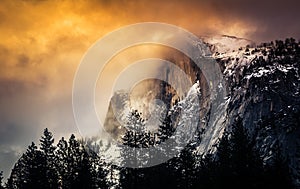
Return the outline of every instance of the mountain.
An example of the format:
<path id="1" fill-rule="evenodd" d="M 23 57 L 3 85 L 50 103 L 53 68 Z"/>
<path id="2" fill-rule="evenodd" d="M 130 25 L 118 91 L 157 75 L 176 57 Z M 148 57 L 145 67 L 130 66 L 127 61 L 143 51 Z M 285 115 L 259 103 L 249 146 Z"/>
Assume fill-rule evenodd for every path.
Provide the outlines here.
<path id="1" fill-rule="evenodd" d="M 115 92 L 111 99 L 104 124 L 105 129 L 115 137 L 119 136 L 125 130 L 120 126 L 125 124 L 128 115 L 131 109 L 136 109 L 142 113 L 144 117 L 148 122 L 153 122 L 148 125 L 157 125 L 157 122 L 150 119 L 154 117 L 164 116 L 166 110 L 171 108 L 175 103 L 187 97 L 189 83 L 184 83 L 179 76 L 178 70 L 170 68 L 168 65 L 157 70 L 157 74 L 162 80 L 155 79 L 142 81 L 130 91 L 120 90 Z M 210 102 L 209 85 L 210 85 L 199 67 L 191 59 L 181 52 L 177 51 L 171 51 L 169 52 L 164 52 L 165 54 L 163 58 L 173 63 L 181 69 L 188 77 L 191 82 L 199 81 L 202 99 L 200 103 L 204 109 L 201 116 L 204 117 L 205 112 L 209 112 Z M 200 43 L 204 43 L 209 47 L 211 52 L 213 52 L 213 58 L 216 58 L 216 54 L 237 51 L 241 46 L 254 45 L 252 41 L 231 36 L 220 35 L 216 36 L 205 36 L 200 38 Z M 178 85 L 177 91 L 168 83 L 176 83 Z M 214 141 L 220 136 L 215 132 Z M 192 41 L 193 45 L 197 45 L 198 41 Z M 154 114 L 158 116 L 151 116 Z M 208 143 L 212 143 L 209 140 Z"/>
<path id="2" fill-rule="evenodd" d="M 244 126 L 249 131 L 251 136 L 255 138 L 256 143 L 256 147 L 266 163 L 271 162 L 275 145 L 279 143 L 283 155 L 289 161 L 290 171 L 294 176 L 294 180 L 299 186 L 299 176 L 300 164 L 299 160 L 300 144 L 299 136 L 300 132 L 299 121 L 300 100 L 299 96 L 300 84 L 299 72 L 300 60 L 300 43 L 291 38 L 284 41 L 276 40 L 275 42 L 265 43 L 255 47 L 244 47 L 239 49 L 239 51 L 223 53 L 215 53 L 215 57 L 223 68 L 230 98 L 227 110 L 226 128 L 234 121 L 235 116 L 242 116 Z"/>
<path id="3" fill-rule="evenodd" d="M 256 148 L 266 164 L 271 163 L 273 158 L 274 145 L 279 145 L 284 158 L 288 160 L 289 168 L 296 185 L 300 186 L 300 130 L 299 121 L 300 100 L 299 96 L 300 84 L 299 70 L 300 62 L 300 43 L 291 38 L 284 41 L 279 40 L 258 45 L 249 40 L 230 36 L 206 36 L 200 38 L 203 42 L 207 43 L 212 52 L 211 58 L 215 59 L 221 69 L 225 83 L 225 87 L 228 93 L 224 102 L 216 107 L 215 115 L 211 115 L 212 104 L 209 100 L 211 96 L 208 90 L 210 84 L 193 61 L 181 53 L 169 54 L 165 57 L 183 70 L 189 76 L 190 80 L 197 83 L 183 95 L 164 82 L 158 80 L 146 81 L 140 87 L 141 95 L 130 98 L 130 91 L 117 91 L 112 98 L 104 125 L 117 139 L 124 131 L 120 123 L 124 123 L 131 108 L 142 112 L 146 120 L 151 119 L 152 113 L 162 117 L 169 111 L 174 120 L 178 120 L 178 112 L 184 110 L 189 113 L 184 114 L 176 126 L 190 130 L 187 126 L 195 124 L 202 133 L 197 149 L 199 153 L 213 152 L 218 141 L 222 136 L 225 130 L 230 130 L 236 117 L 242 117 L 243 125 L 249 133 L 250 137 L 254 139 Z M 156 72 L 164 76 L 165 81 L 178 80 L 177 72 L 163 68 Z M 196 112 L 195 98 L 190 91 L 194 91 L 199 87 L 201 114 L 190 114 Z M 149 105 L 155 99 L 159 99 L 164 105 L 154 104 L 151 111 Z M 211 124 L 206 124 L 213 116 L 217 118 Z M 137 99 L 142 103 L 132 106 Z M 186 122 L 193 116 L 194 123 Z M 156 125 L 155 121 L 149 125 Z"/>
<path id="4" fill-rule="evenodd" d="M 299 157 L 300 149 L 300 125 L 300 116 L 299 112 L 300 108 L 300 100 L 299 96 L 300 84 L 299 72 L 300 60 L 300 43 L 291 38 L 284 41 L 278 40 L 274 42 L 266 43 L 257 46 L 249 45 L 238 48 L 238 50 L 227 51 L 222 53 L 215 51 L 213 56 L 217 61 L 222 69 L 228 92 L 228 105 L 226 111 L 226 118 L 224 123 L 216 127 L 218 128 L 222 127 L 228 131 L 237 116 L 242 117 L 244 126 L 254 140 L 256 148 L 266 164 L 273 162 L 276 145 L 280 146 L 281 153 L 287 161 L 294 180 L 295 184 L 299 186 L 300 161 Z M 206 144 L 200 143 L 200 150 L 203 144 L 206 150 L 211 150 L 215 143 L 209 144 L 209 149 Z M 211 133 L 205 133 L 210 128 L 206 128 L 203 136 L 211 137 Z M 209 140 L 214 142 L 217 140 Z"/>
<path id="5" fill-rule="evenodd" d="M 199 38 L 209 45 L 212 52 L 215 53 L 228 53 L 230 52 L 239 50 L 241 47 L 245 47 L 247 46 L 251 47 L 255 46 L 255 43 L 252 41 L 247 39 L 235 37 L 236 36 L 220 35 L 215 35 L 211 36 L 203 36 Z"/>

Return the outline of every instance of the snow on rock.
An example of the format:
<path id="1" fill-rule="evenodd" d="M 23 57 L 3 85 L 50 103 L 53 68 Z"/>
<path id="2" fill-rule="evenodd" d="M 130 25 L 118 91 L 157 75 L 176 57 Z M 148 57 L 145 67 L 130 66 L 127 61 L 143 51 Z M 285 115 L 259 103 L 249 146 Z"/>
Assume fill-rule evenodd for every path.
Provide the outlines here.
<path id="1" fill-rule="evenodd" d="M 221 35 L 216 35 L 212 36 L 207 36 L 201 37 L 203 41 L 213 46 L 211 50 L 214 52 L 222 53 L 226 53 L 234 51 L 236 51 L 240 48 L 242 47 L 246 47 L 248 45 L 253 46 L 254 44 L 255 43 L 251 41 L 246 39 L 234 37 L 235 36 Z"/>
<path id="2" fill-rule="evenodd" d="M 175 112 L 179 112 L 180 115 L 177 118 L 179 117 L 179 119 L 176 130 L 177 140 L 182 140 L 185 142 L 192 140 L 196 133 L 196 132 L 200 118 L 200 95 L 201 97 L 200 90 L 200 85 L 198 80 L 191 88 L 187 94 L 187 96 L 181 101 L 176 105 L 174 107 L 171 111 Z M 178 143 L 182 143 L 183 142 L 177 141 Z M 183 147 L 186 145 L 182 146 Z"/>

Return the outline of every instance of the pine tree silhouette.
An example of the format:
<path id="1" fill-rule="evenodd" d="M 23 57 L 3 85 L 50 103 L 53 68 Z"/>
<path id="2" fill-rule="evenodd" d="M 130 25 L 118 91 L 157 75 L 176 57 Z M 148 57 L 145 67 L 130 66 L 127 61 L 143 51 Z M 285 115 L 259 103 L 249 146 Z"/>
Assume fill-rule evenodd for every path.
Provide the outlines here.
<path id="1" fill-rule="evenodd" d="M 115 169 L 113 165 L 109 165 L 102 160 L 99 156 L 92 151 L 88 152 L 90 159 L 91 166 L 90 169 L 92 178 L 93 182 L 92 188 L 113 188 L 116 183 L 115 179 L 116 181 Z"/>
<path id="2" fill-rule="evenodd" d="M 28 148 L 27 150 L 17 162 L 15 165 L 7 182 L 7 187 L 8 189 L 17 188 L 25 189 L 34 188 L 44 188 L 48 181 L 48 178 L 46 177 L 46 173 L 45 158 L 42 152 L 38 150 L 36 145 L 33 142 Z"/>
<path id="3" fill-rule="evenodd" d="M 128 121 L 126 126 L 128 129 L 122 138 L 122 142 L 125 147 L 123 151 L 121 151 L 121 157 L 123 157 L 123 163 L 122 161 L 123 167 L 120 171 L 120 184 L 119 184 L 121 188 L 139 188 L 139 177 L 141 176 L 138 168 L 128 168 L 131 167 L 137 167 L 141 159 L 137 158 L 143 154 L 137 154 L 137 149 L 142 147 L 142 142 L 144 139 L 145 124 L 143 119 L 140 114 L 137 110 L 133 110 L 129 115 L 128 117 Z"/>
<path id="4" fill-rule="evenodd" d="M 72 188 L 77 189 L 82 189 L 84 188 L 89 189 L 94 188 L 94 182 L 92 172 L 92 167 L 91 160 L 88 154 L 84 148 L 82 150 L 81 158 L 78 163 L 77 172 L 78 174 L 75 182 L 73 183 L 72 184 Z"/>
<path id="5" fill-rule="evenodd" d="M 173 135 L 174 135 L 176 128 L 172 120 L 171 114 L 167 114 L 164 119 L 162 119 L 158 129 L 158 133 L 157 137 L 158 137 L 157 143 L 159 144 L 163 143 L 165 144 L 161 147 L 156 149 L 160 150 L 160 153 L 163 157 L 160 158 L 170 159 L 169 158 L 174 156 L 174 154 L 178 154 L 176 149 L 177 145 L 175 139 Z"/>
<path id="6" fill-rule="evenodd" d="M 232 147 L 231 143 L 230 138 L 229 139 L 230 133 L 226 131 L 225 131 L 218 145 L 217 152 L 216 154 L 217 160 L 215 163 L 217 167 L 218 170 L 219 171 L 214 173 L 217 181 L 216 184 L 217 187 L 222 187 L 220 186 L 227 187 L 231 186 L 231 181 L 233 178 L 233 171 L 232 152 Z"/>
<path id="7" fill-rule="evenodd" d="M 62 137 L 59 141 L 57 145 L 57 149 L 56 154 L 58 162 L 57 166 L 59 174 L 59 178 L 58 181 L 59 187 L 64 188 L 70 188 L 69 175 L 69 161 L 68 154 L 68 142 Z"/>
<path id="8" fill-rule="evenodd" d="M 54 145 L 54 139 L 52 133 L 47 130 L 49 129 L 46 128 L 40 141 L 40 148 L 43 155 L 45 159 L 45 170 L 47 181 L 47 183 L 45 183 L 44 188 L 48 188 L 50 189 L 54 188 L 58 188 L 58 171 L 57 167 L 58 165 L 58 161 L 57 157 L 55 153 L 56 148 Z"/>
<path id="9" fill-rule="evenodd" d="M 276 187 L 281 188 L 285 188 L 289 189 L 290 188 L 294 188 L 292 180 L 289 171 L 287 160 L 282 154 L 282 148 L 278 140 L 277 140 L 274 145 L 273 150 L 272 160 L 271 164 L 267 165 L 266 164 L 265 173 L 265 178 L 264 178 L 266 185 L 265 183 L 266 188 L 272 188 Z"/>
<path id="10" fill-rule="evenodd" d="M 68 142 L 62 138 L 58 143 L 56 148 L 54 145 L 54 140 L 51 133 L 46 128 L 40 141 L 42 145 L 40 149 L 33 143 L 29 146 L 27 150 L 15 164 L 10 176 L 7 181 L 6 186 L 7 189 L 30 189 L 53 188 L 72 189 L 95 188 L 108 188 L 109 184 L 107 180 L 108 172 L 105 165 L 98 155 L 89 151 L 80 143 L 76 139 L 74 135 L 71 136 Z"/>
<path id="11" fill-rule="evenodd" d="M 3 171 L 0 171 L 0 189 L 4 189 L 2 181 L 3 181 Z"/>
<path id="12" fill-rule="evenodd" d="M 187 189 L 192 188 L 197 176 L 196 174 L 197 172 L 197 162 L 196 156 L 194 152 L 195 150 L 195 146 L 191 143 L 190 143 L 182 150 L 179 156 L 180 157 L 173 159 L 176 160 L 173 164 L 175 165 L 176 169 L 176 173 L 178 181 L 177 182 L 177 188 L 185 188 Z"/>

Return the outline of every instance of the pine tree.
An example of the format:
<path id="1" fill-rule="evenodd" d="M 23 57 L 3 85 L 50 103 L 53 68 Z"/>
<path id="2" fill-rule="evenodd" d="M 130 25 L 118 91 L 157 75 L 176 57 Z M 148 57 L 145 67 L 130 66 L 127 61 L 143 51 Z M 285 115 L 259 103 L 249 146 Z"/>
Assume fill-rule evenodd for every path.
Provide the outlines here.
<path id="1" fill-rule="evenodd" d="M 232 169 L 231 164 L 230 166 L 231 161 L 230 163 L 232 156 L 231 158 L 232 149 L 231 147 L 229 135 L 231 135 L 226 131 L 225 131 L 218 145 L 217 151 L 216 155 L 218 159 L 218 163 L 222 166 L 226 166 L 225 167 L 221 167 L 221 170 L 228 170 Z"/>
<path id="2" fill-rule="evenodd" d="M 57 158 L 55 154 L 56 147 L 54 145 L 54 139 L 52 133 L 48 131 L 47 127 L 44 131 L 42 138 L 40 140 L 40 148 L 45 158 L 46 176 L 48 178 L 48 182 L 46 183 L 45 184 L 44 188 L 48 188 L 50 189 L 54 188 L 58 188 L 58 173 L 57 169 L 58 163 Z"/>
<path id="3" fill-rule="evenodd" d="M 162 142 L 163 142 L 170 138 L 174 133 L 176 129 L 173 125 L 172 122 L 171 115 L 169 114 L 167 114 L 163 120 L 162 120 L 160 125 L 159 126 L 158 133 L 159 141 Z"/>
<path id="4" fill-rule="evenodd" d="M 82 189 L 84 188 L 89 189 L 93 188 L 94 184 L 94 182 L 92 172 L 92 167 L 91 160 L 88 154 L 84 148 L 82 148 L 82 154 L 81 158 L 78 162 L 78 166 L 76 171 L 77 175 L 76 181 L 72 183 L 72 189 Z"/>
<path id="5" fill-rule="evenodd" d="M 140 166 L 139 163 L 143 163 L 141 158 L 145 154 L 138 154 L 138 150 L 137 149 L 145 147 L 147 147 L 149 141 L 147 141 L 147 136 L 145 128 L 145 122 L 141 115 L 137 110 L 133 110 L 128 117 L 128 121 L 126 126 L 128 129 L 122 138 L 123 145 L 128 148 L 126 148 L 126 150 L 121 152 L 121 156 L 125 158 L 122 158 L 125 160 L 123 166 L 132 167 L 136 167 Z M 137 158 L 140 157 L 139 159 Z"/>
<path id="6" fill-rule="evenodd" d="M 3 171 L 0 171 L 0 189 L 4 189 L 2 181 L 3 181 Z"/>
<path id="7" fill-rule="evenodd" d="M 21 182 L 20 181 L 21 178 L 20 175 L 21 172 L 20 171 L 19 161 L 21 160 L 18 160 L 15 164 L 11 172 L 10 176 L 7 181 L 6 184 L 6 188 L 9 189 L 17 189 Z"/>
<path id="8" fill-rule="evenodd" d="M 91 171 L 93 182 L 94 183 L 93 186 L 95 188 L 112 188 L 115 184 L 116 176 L 112 165 L 110 165 L 110 167 L 97 155 L 92 152 L 89 152 L 89 154 L 91 158 L 91 162 L 92 168 L 91 166 Z M 108 178 L 109 176 L 109 180 Z"/>
<path id="9" fill-rule="evenodd" d="M 158 130 L 158 139 L 157 143 L 160 144 L 164 143 L 163 147 L 162 147 L 157 150 L 160 150 L 160 154 L 164 157 L 161 157 L 162 158 L 169 159 L 169 158 L 174 156 L 174 154 L 177 154 L 176 143 L 175 138 L 171 136 L 175 135 L 174 134 L 176 129 L 173 123 L 172 118 L 170 114 L 167 114 L 163 120 L 162 120 Z"/>
<path id="10" fill-rule="evenodd" d="M 190 142 L 181 152 L 179 158 L 176 158 L 177 161 L 174 162 L 174 164 L 176 168 L 177 177 L 176 178 L 178 179 L 177 184 L 178 182 L 177 187 L 180 188 L 185 188 L 187 189 L 192 188 L 194 183 L 196 179 L 196 168 L 197 170 L 196 154 L 194 153 L 195 149 L 195 146 L 191 143 Z"/>
<path id="11" fill-rule="evenodd" d="M 226 131 L 225 131 L 220 141 L 219 142 L 216 154 L 217 160 L 215 163 L 218 171 L 214 173 L 214 177 L 216 187 L 230 187 L 232 184 L 234 170 L 233 169 L 233 165 L 234 163 L 232 159 L 232 154 L 233 150 L 232 149 L 232 145 L 229 137 L 230 133 Z"/>
<path id="12" fill-rule="evenodd" d="M 27 181 L 24 188 L 41 188 L 48 187 L 48 181 L 47 172 L 46 174 L 47 168 L 45 164 L 46 160 L 46 159 L 44 155 L 41 151 L 37 149 L 37 147 L 33 142 L 32 144 L 28 149 L 23 158 L 23 165 L 26 169 L 26 173 L 25 178 Z"/>
<path id="13" fill-rule="evenodd" d="M 70 137 L 68 142 L 63 138 L 61 139 L 57 145 L 58 147 L 56 154 L 58 161 L 59 183 L 60 187 L 68 189 L 73 187 L 76 186 L 76 181 L 78 177 L 79 173 L 79 166 L 81 159 L 80 143 L 76 140 L 75 135 L 72 134 Z"/>
<path id="14" fill-rule="evenodd" d="M 68 163 L 68 173 L 67 182 L 71 183 L 70 184 L 70 188 L 76 188 L 78 185 L 77 181 L 79 174 L 81 163 L 82 158 L 81 147 L 80 143 L 76 140 L 75 135 L 72 134 L 68 142 L 68 155 L 67 159 Z"/>
<path id="15" fill-rule="evenodd" d="M 36 145 L 33 142 L 28 148 L 27 150 L 21 157 L 14 166 L 14 167 L 8 180 L 6 185 L 8 189 L 15 189 L 19 188 L 23 189 L 40 188 L 44 188 L 48 181 L 48 179 L 46 176 L 46 168 L 44 162 L 45 162 L 45 158 L 42 152 L 38 150 Z"/>
<path id="16" fill-rule="evenodd" d="M 7 189 L 24 189 L 47 188 L 79 189 L 84 188 L 110 188 L 107 179 L 108 172 L 105 163 L 101 160 L 97 154 L 84 147 L 83 145 L 77 141 L 74 135 L 71 136 L 68 142 L 63 138 L 58 142 L 57 147 L 53 146 L 54 140 L 51 133 L 46 128 L 40 141 L 41 143 L 41 147 L 40 151 L 34 143 L 29 146 L 27 150 L 15 164 L 10 176 L 7 181 L 6 186 Z"/>
<path id="17" fill-rule="evenodd" d="M 62 136 L 62 139 L 58 141 L 56 155 L 58 161 L 57 168 L 58 166 L 59 177 L 58 182 L 60 187 L 63 188 L 70 188 L 70 184 L 68 179 L 69 177 L 68 173 L 69 174 L 68 149 L 68 142 Z"/>
<path id="18" fill-rule="evenodd" d="M 177 170 L 179 158 L 175 158 L 168 160 L 169 158 L 174 156 L 175 153 L 175 156 L 177 151 L 176 148 L 176 144 L 175 140 L 172 136 L 175 131 L 170 114 L 167 114 L 164 119 L 162 119 L 158 129 L 158 133 L 153 134 L 148 132 L 145 137 L 147 142 L 148 147 L 150 147 L 149 152 L 149 165 L 157 164 L 158 161 L 167 160 L 167 161 L 155 166 L 142 169 L 143 181 L 142 188 L 175 188 L 179 186 L 177 181 L 181 176 Z"/>
<path id="19" fill-rule="evenodd" d="M 217 154 L 218 158 L 217 164 L 219 171 L 216 178 L 219 185 L 219 187 L 224 186 L 228 187 L 230 186 L 241 187 L 245 187 L 245 185 L 250 188 L 255 188 L 260 186 L 262 177 L 263 167 L 262 161 L 259 156 L 254 147 L 253 143 L 250 138 L 249 134 L 243 125 L 242 118 L 237 117 L 234 123 L 233 123 L 231 132 L 228 135 L 226 132 L 219 145 Z"/>
<path id="20" fill-rule="evenodd" d="M 265 172 L 264 185 L 268 188 L 276 188 L 274 187 L 283 188 L 287 188 L 285 189 L 293 188 L 292 181 L 289 170 L 287 160 L 288 159 L 284 157 L 282 152 L 282 148 L 278 140 L 277 140 L 274 145 L 272 152 L 273 152 L 272 157 L 272 161 L 271 163 L 266 165 Z"/>
<path id="21" fill-rule="evenodd" d="M 122 167 L 123 166 L 120 170 L 120 184 L 119 184 L 121 188 L 140 188 L 142 174 L 141 169 L 135 168 L 139 166 L 148 161 L 147 160 L 147 154 L 139 154 L 137 149 L 146 148 L 149 144 L 149 137 L 147 140 L 147 134 L 145 131 L 145 122 L 141 115 L 137 110 L 133 110 L 128 117 L 128 121 L 126 126 L 128 129 L 122 138 L 122 142 L 125 147 L 121 152 L 121 157 L 123 157 Z M 132 169 L 131 167 L 136 167 Z"/>
<path id="22" fill-rule="evenodd" d="M 74 135 L 71 135 L 68 143 L 63 137 L 57 145 L 58 147 L 56 154 L 59 161 L 59 180 L 61 188 L 108 188 L 109 184 L 106 178 L 108 174 L 105 163 L 100 159 L 96 153 L 89 149 L 84 146 L 84 145 L 77 141 Z"/>
<path id="23" fill-rule="evenodd" d="M 193 186 L 193 188 L 220 188 L 218 183 L 218 179 L 216 179 L 217 174 L 218 176 L 219 170 L 214 155 L 210 153 L 208 153 L 208 154 L 200 156 L 199 160 L 198 161 L 199 167 L 197 170 L 195 180 Z M 224 186 L 220 187 L 223 188 L 223 187 Z"/>

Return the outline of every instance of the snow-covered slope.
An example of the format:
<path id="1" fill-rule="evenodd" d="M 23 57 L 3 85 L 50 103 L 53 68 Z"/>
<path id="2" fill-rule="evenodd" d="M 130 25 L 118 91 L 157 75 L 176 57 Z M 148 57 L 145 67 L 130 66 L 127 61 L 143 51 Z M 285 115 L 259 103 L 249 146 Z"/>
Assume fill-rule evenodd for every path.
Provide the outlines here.
<path id="1" fill-rule="evenodd" d="M 212 52 L 225 53 L 229 53 L 233 51 L 238 51 L 241 47 L 245 47 L 247 46 L 251 47 L 256 45 L 255 44 L 253 41 L 246 39 L 242 38 L 238 38 L 234 36 L 222 35 L 216 35 L 212 36 L 206 36 L 200 37 L 203 41 L 210 45 L 211 48 L 210 48 Z"/>

